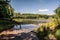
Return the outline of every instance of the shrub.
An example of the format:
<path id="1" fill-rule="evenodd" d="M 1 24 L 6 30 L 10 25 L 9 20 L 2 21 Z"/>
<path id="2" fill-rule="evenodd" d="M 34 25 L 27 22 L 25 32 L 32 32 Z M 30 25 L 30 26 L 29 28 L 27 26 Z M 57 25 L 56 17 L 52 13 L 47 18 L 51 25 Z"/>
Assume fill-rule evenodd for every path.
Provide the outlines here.
<path id="1" fill-rule="evenodd" d="M 48 33 L 44 26 L 43 26 L 37 29 L 37 36 L 39 39 L 40 40 L 44 40 L 44 38 L 47 34 Z"/>
<path id="2" fill-rule="evenodd" d="M 58 40 L 60 40 L 60 29 L 57 29 L 55 33 L 55 37 L 56 36 Z"/>
<path id="3" fill-rule="evenodd" d="M 39 24 L 39 27 L 36 32 L 37 32 L 37 36 L 40 40 L 45 40 L 45 37 L 47 37 L 47 40 L 51 38 L 48 35 L 50 35 L 51 34 L 51 36 L 55 38 L 55 35 L 54 34 L 56 30 L 57 25 L 56 22 L 52 21 L 44 24 Z M 54 35 L 54 36 L 53 36 Z"/>

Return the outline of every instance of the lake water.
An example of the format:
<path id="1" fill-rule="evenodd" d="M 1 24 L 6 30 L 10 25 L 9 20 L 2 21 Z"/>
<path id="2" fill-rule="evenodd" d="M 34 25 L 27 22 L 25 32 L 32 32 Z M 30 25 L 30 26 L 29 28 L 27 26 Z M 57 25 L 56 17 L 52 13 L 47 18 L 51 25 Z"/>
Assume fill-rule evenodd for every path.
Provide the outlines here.
<path id="1" fill-rule="evenodd" d="M 14 25 L 13 29 L 17 30 L 22 29 L 24 29 L 28 31 L 28 30 L 31 31 L 38 27 L 38 25 L 36 24 L 24 24 L 18 25 L 19 24 L 15 25 Z"/>

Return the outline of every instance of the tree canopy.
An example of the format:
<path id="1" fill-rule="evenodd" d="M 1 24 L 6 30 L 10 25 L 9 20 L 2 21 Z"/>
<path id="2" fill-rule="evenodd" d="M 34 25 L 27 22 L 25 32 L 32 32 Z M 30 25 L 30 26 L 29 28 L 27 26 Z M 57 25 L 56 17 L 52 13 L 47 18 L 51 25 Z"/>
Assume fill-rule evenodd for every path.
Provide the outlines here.
<path id="1" fill-rule="evenodd" d="M 9 3 L 9 0 L 0 0 L 0 18 L 11 18 L 13 15 L 14 10 L 13 9 Z"/>
<path id="2" fill-rule="evenodd" d="M 59 18 L 60 16 L 60 5 L 55 11 L 56 15 L 58 15 Z"/>

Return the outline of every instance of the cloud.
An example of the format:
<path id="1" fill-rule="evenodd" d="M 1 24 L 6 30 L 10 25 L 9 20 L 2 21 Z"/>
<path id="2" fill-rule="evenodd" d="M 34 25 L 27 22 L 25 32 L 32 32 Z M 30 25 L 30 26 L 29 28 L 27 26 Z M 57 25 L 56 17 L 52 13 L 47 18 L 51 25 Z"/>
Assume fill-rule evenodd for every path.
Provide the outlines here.
<path id="1" fill-rule="evenodd" d="M 49 11 L 49 9 L 39 9 L 40 12 L 44 12 Z"/>

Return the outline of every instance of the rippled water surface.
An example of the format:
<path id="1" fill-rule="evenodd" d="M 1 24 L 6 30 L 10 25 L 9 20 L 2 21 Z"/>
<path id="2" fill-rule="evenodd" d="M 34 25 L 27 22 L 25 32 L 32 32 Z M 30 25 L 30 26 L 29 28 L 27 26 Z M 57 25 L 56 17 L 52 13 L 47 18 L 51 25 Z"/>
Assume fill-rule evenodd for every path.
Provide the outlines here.
<path id="1" fill-rule="evenodd" d="M 31 30 L 29 31 L 33 30 L 39 26 L 35 24 L 25 24 L 17 25 L 19 24 L 15 25 L 14 25 L 13 29 L 19 30 L 20 29 Z"/>

